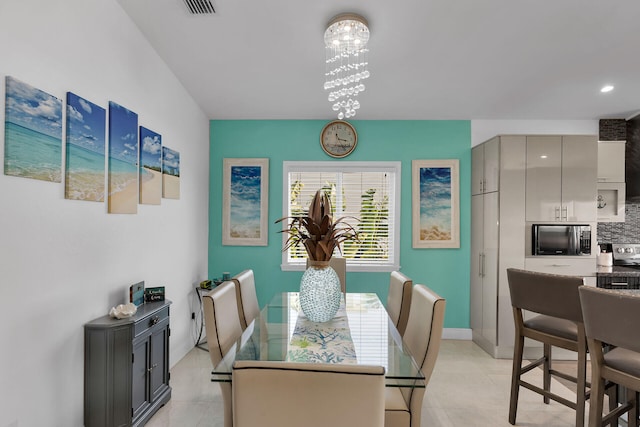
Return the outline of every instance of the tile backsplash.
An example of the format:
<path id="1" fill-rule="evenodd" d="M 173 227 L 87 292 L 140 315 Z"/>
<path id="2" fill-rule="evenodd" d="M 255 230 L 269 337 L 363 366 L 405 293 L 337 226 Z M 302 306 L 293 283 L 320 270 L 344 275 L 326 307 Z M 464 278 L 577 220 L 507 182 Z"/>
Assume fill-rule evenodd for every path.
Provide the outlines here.
<path id="1" fill-rule="evenodd" d="M 627 201 L 625 208 L 625 222 L 602 223 L 598 223 L 597 230 L 597 235 L 598 243 L 640 243 L 640 203 L 630 203 Z"/>

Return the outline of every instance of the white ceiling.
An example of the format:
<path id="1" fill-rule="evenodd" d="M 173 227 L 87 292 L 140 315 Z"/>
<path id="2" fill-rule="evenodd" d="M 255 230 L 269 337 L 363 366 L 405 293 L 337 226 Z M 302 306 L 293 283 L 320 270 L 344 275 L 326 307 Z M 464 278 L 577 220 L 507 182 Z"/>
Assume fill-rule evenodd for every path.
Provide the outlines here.
<path id="1" fill-rule="evenodd" d="M 323 36 L 327 22 L 335 15 L 346 12 L 359 13 L 368 20 L 371 33 L 367 90 L 358 96 L 362 106 L 355 119 L 373 120 L 388 119 L 578 119 L 627 118 L 640 111 L 640 0 L 273 0 L 212 0 L 216 13 L 212 15 L 191 15 L 182 0 L 117 0 L 193 97 L 211 119 L 330 119 L 335 116 L 323 87 L 325 54 Z M 599 90 L 605 84 L 615 85 L 614 91 L 602 95 Z"/>

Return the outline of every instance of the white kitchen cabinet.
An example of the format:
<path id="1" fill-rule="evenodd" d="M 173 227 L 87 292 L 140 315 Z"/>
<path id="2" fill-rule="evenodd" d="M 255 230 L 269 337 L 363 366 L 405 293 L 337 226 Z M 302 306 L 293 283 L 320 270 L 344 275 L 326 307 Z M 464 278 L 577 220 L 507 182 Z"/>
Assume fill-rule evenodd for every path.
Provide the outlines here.
<path id="1" fill-rule="evenodd" d="M 596 200 L 597 196 L 597 165 L 598 149 L 596 136 L 571 136 L 527 136 L 526 148 L 526 220 L 534 222 L 594 222 L 597 218 Z"/>
<path id="2" fill-rule="evenodd" d="M 597 218 L 598 222 L 625 222 L 625 199 L 626 195 L 625 172 L 625 157 L 626 141 L 598 141 L 598 173 L 597 196 Z"/>
<path id="3" fill-rule="evenodd" d="M 598 182 L 625 182 L 625 159 L 626 141 L 598 141 L 598 167 L 597 178 Z"/>
<path id="4" fill-rule="evenodd" d="M 477 147 L 484 155 L 482 166 L 486 172 L 487 164 L 496 164 L 491 175 L 497 185 L 496 190 L 472 196 L 471 237 L 470 316 L 473 340 L 493 357 L 511 357 L 513 350 L 514 327 L 506 272 L 506 268 L 524 268 L 525 230 L 525 156 L 526 136 L 499 136 Z M 472 162 L 472 177 L 478 177 L 476 170 L 479 164 Z"/>
<path id="5" fill-rule="evenodd" d="M 477 146 L 472 149 L 472 195 L 483 194 L 498 191 L 499 181 L 499 165 L 500 161 L 499 150 L 499 137 L 496 137 L 486 142 Z"/>

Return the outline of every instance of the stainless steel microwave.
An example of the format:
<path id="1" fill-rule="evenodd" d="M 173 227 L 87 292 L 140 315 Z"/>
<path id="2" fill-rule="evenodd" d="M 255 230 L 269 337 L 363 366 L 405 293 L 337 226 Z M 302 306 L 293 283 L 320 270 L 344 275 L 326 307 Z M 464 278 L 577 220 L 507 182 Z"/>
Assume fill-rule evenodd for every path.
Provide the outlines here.
<path id="1" fill-rule="evenodd" d="M 591 254 L 591 227 L 588 225 L 547 224 L 532 224 L 532 255 L 578 256 Z"/>

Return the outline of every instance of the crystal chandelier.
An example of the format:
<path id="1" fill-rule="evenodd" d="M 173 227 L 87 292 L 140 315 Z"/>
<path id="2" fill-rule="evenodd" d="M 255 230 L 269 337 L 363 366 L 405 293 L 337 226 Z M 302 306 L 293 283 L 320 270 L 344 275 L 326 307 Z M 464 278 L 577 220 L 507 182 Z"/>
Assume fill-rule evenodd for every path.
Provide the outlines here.
<path id="1" fill-rule="evenodd" d="M 369 31 L 367 21 L 359 15 L 347 13 L 335 16 L 329 23 L 324 35 L 326 51 L 326 68 L 324 89 L 329 91 L 328 99 L 339 120 L 355 116 L 360 106 L 357 95 L 366 89 L 362 81 L 370 76 L 367 59 L 367 43 L 369 39 Z"/>

